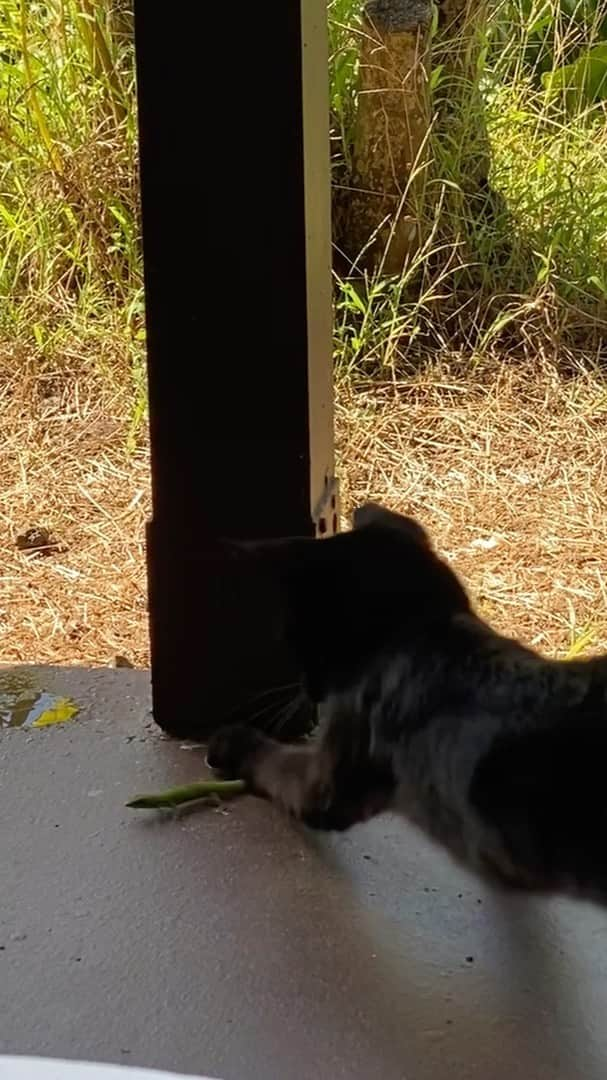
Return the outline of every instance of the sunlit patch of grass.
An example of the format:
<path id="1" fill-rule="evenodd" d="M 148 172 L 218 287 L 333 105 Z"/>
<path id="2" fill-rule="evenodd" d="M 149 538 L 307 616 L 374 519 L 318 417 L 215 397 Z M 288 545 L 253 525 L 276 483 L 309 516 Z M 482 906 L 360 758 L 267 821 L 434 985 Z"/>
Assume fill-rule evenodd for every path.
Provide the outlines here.
<path id="1" fill-rule="evenodd" d="M 37 367 L 69 368 L 79 350 L 89 361 L 98 348 L 100 363 L 108 363 L 107 340 L 114 342 L 113 375 L 132 382 L 135 401 L 139 401 L 144 345 L 133 47 L 128 11 L 86 0 L 51 0 L 46 4 L 5 0 L 0 11 L 0 224 L 3 240 L 0 250 L 0 340 L 12 349 L 18 345 Z"/>

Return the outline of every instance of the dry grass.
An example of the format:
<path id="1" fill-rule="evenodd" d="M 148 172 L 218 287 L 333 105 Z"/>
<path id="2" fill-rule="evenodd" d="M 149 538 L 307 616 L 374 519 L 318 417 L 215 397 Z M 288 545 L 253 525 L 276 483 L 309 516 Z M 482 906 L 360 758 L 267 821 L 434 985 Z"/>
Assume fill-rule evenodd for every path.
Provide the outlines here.
<path id="1" fill-rule="evenodd" d="M 339 451 L 345 476 L 344 509 L 371 497 L 420 518 L 430 529 L 438 547 L 468 584 L 480 610 L 496 627 L 551 655 L 564 655 L 574 642 L 583 651 L 607 650 L 607 383 L 587 368 L 563 376 L 550 364 L 514 367 L 505 363 L 485 369 L 445 367 L 398 384 L 342 392 L 338 402 Z"/>
<path id="2" fill-rule="evenodd" d="M 2 550 L 2 573 L 0 577 L 0 660 L 22 662 L 107 664 L 122 656 L 137 666 L 148 663 L 144 538 L 144 525 L 149 512 L 149 469 L 146 451 L 129 452 L 127 448 L 132 403 L 130 394 L 108 377 L 84 366 L 78 377 L 27 375 L 15 356 L 0 358 L 0 543 Z M 48 527 L 62 548 L 47 555 L 25 554 L 16 548 L 15 537 L 32 527 Z"/>
<path id="3" fill-rule="evenodd" d="M 452 364 L 396 384 L 338 389 L 337 420 L 345 510 L 370 497 L 418 516 L 431 530 L 437 545 L 467 581 L 481 609 L 496 626 L 553 655 L 563 655 L 575 641 L 590 650 L 607 649 L 607 587 L 603 555 L 607 538 L 607 383 L 589 369 L 562 375 L 553 366 L 465 368 Z M 130 453 L 128 443 L 133 403 L 123 377 L 115 381 L 78 357 L 78 375 L 25 374 L 21 357 L 0 357 L 0 538 L 4 564 L 0 581 L 0 661 L 109 664 L 120 654 L 138 666 L 149 663 L 143 528 L 150 512 L 147 447 Z M 16 536 L 32 526 L 47 526 L 65 549 L 45 556 L 24 554 L 15 547 Z"/>

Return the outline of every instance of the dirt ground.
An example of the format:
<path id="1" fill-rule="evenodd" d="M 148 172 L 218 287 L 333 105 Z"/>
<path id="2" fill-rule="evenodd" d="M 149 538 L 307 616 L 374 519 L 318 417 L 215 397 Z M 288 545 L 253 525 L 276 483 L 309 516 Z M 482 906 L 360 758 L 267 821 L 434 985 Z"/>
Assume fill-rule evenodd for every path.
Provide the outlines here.
<path id="1" fill-rule="evenodd" d="M 338 390 L 337 427 L 344 510 L 369 497 L 417 516 L 430 530 L 438 547 L 465 579 L 480 609 L 497 627 L 552 655 L 607 649 L 607 596 L 604 555 L 607 535 L 607 382 L 587 370 L 562 375 L 546 364 L 534 372 L 505 364 L 484 369 L 441 368 L 404 382 Z M 120 657 L 137 667 L 148 664 L 144 530 L 150 512 L 149 465 L 145 442 L 133 449 L 130 429 L 132 410 L 128 393 L 96 377 L 49 381 L 21 376 L 3 379 L 0 395 L 0 539 L 3 557 L 0 585 L 0 661 L 106 665 Z"/>

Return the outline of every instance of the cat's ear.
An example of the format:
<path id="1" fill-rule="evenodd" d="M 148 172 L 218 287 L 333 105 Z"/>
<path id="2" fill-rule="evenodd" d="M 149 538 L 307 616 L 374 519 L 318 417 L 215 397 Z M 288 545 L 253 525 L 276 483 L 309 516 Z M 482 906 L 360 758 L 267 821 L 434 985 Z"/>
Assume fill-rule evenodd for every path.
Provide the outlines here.
<path id="1" fill-rule="evenodd" d="M 414 519 L 389 510 L 376 503 L 369 502 L 356 509 L 353 515 L 353 528 L 357 530 L 369 527 L 383 528 L 401 532 L 409 539 L 427 547 L 431 547 L 429 538 L 423 527 Z"/>

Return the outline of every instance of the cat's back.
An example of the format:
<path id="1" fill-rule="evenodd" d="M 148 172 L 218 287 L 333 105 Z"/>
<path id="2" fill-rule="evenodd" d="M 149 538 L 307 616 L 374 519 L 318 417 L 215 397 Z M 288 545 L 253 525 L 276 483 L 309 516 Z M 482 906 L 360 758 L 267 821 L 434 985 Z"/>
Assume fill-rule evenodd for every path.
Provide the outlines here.
<path id="1" fill-rule="evenodd" d="M 441 708 L 455 706 L 459 712 L 477 713 L 497 719 L 507 729 L 553 726 L 557 724 L 601 723 L 607 719 L 607 657 L 568 661 L 546 658 L 516 640 L 501 635 L 474 616 L 464 615 L 453 618 L 451 632 L 446 640 L 440 689 L 442 699 Z"/>

